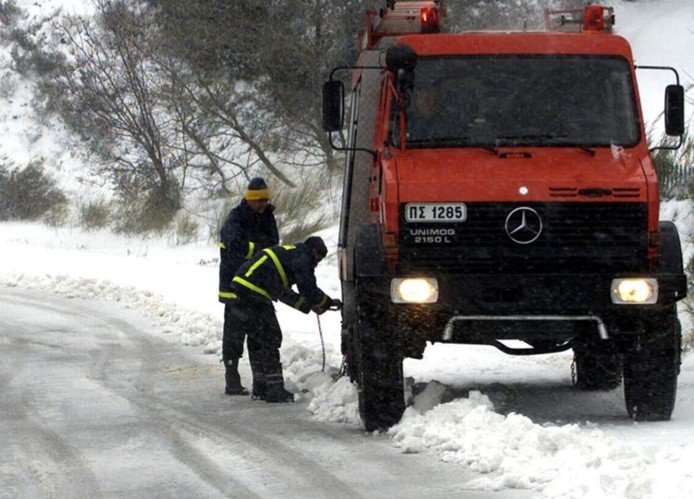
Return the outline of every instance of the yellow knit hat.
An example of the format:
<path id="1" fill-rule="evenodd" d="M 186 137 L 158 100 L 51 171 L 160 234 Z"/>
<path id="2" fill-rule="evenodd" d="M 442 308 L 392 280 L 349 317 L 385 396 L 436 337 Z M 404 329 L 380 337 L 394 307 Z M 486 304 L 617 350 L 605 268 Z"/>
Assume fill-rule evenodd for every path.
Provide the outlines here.
<path id="1" fill-rule="evenodd" d="M 255 177 L 249 182 L 245 197 L 249 201 L 267 199 L 269 199 L 269 190 L 263 178 Z"/>

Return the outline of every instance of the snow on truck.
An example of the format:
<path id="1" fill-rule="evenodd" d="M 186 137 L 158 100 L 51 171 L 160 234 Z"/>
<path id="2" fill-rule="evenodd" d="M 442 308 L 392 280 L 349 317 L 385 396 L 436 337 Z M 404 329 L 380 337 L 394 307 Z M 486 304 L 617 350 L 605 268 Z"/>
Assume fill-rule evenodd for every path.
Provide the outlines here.
<path id="1" fill-rule="evenodd" d="M 342 131 L 346 115 L 348 131 L 338 145 L 330 133 L 332 147 L 345 151 L 346 161 L 338 251 L 343 300 L 342 347 L 349 375 L 358 386 L 360 416 L 367 431 L 387 428 L 399 421 L 404 410 L 403 358 L 421 358 L 428 342 L 491 345 L 511 355 L 545 354 L 573 349 L 572 380 L 581 389 L 614 389 L 623 381 L 627 413 L 636 420 L 668 420 L 673 412 L 680 361 L 681 335 L 676 303 L 687 295 L 678 232 L 672 223 L 659 220 L 658 178 L 647 144 L 635 73 L 639 69 L 672 71 L 675 83 L 665 88 L 665 126 L 667 135 L 682 136 L 684 129 L 684 92 L 674 68 L 635 65 L 628 41 L 613 33 L 614 10 L 593 4 L 579 10 L 545 11 L 545 31 L 443 33 L 440 27 L 446 12 L 442 1 L 414 2 L 399 1 L 366 13 L 366 28 L 360 35 L 360 55 L 356 66 L 335 68 L 323 89 L 323 126 L 328 133 Z M 335 74 L 344 68 L 353 70 L 349 92 Z"/>

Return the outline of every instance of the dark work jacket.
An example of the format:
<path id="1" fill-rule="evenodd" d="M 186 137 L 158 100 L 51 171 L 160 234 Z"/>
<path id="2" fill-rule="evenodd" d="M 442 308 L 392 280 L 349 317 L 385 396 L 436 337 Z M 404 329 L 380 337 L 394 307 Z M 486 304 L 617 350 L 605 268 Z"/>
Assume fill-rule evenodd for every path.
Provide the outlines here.
<path id="1" fill-rule="evenodd" d="M 331 301 L 330 297 L 317 286 L 314 272 L 317 263 L 309 248 L 305 244 L 301 243 L 295 246 L 286 245 L 282 246 L 278 245 L 266 249 L 242 265 L 237 271 L 232 283 L 232 290 L 238 297 L 248 297 L 254 299 L 280 301 L 305 313 L 310 312 L 313 307 L 323 307 Z M 291 289 L 295 284 L 297 291 Z"/>
<path id="2" fill-rule="evenodd" d="M 274 206 L 268 205 L 265 211 L 261 214 L 252 210 L 244 198 L 237 206 L 230 211 L 222 227 L 220 236 L 219 300 L 227 304 L 230 285 L 235 272 L 246 260 L 257 254 L 261 249 L 279 244 L 279 236 L 274 214 Z"/>

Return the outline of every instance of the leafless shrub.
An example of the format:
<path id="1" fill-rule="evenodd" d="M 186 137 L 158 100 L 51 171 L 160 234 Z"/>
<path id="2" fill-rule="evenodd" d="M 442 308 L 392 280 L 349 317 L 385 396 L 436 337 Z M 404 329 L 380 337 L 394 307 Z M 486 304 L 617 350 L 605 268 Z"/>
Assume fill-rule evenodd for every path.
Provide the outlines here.
<path id="1" fill-rule="evenodd" d="M 192 242 L 198 239 L 200 226 L 199 225 L 188 212 L 180 211 L 175 220 L 174 233 L 174 244 L 181 245 Z"/>
<path id="2" fill-rule="evenodd" d="M 325 228 L 336 219 L 330 212 L 327 193 L 319 182 L 304 180 L 294 188 L 275 188 L 271 184 L 272 200 L 277 208 L 277 218 L 280 235 L 283 243 L 294 244 L 300 242 L 312 234 Z"/>
<path id="3" fill-rule="evenodd" d="M 80 225 L 88 230 L 102 229 L 108 226 L 111 219 L 111 208 L 110 203 L 104 200 L 99 200 L 90 202 L 81 206 L 80 211 Z"/>
<path id="4" fill-rule="evenodd" d="M 66 209 L 67 199 L 63 192 L 57 187 L 55 181 L 44 172 L 43 165 L 39 162 L 32 162 L 22 169 L 15 169 L 10 171 L 5 167 L 0 167 L 0 220 L 36 220 L 48 215 L 50 211 L 55 213 L 53 220 L 62 219 Z"/>

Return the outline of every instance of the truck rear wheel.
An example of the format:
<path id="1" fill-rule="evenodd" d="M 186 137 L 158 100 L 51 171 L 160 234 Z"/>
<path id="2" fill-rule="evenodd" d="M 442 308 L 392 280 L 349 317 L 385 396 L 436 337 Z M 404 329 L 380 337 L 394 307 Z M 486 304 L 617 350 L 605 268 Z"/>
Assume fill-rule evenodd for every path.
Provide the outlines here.
<path id="1" fill-rule="evenodd" d="M 624 388 L 626 407 L 631 418 L 637 421 L 656 421 L 669 420 L 674 409 L 676 395 L 677 379 L 679 372 L 681 349 L 681 327 L 676 312 L 676 306 L 672 305 L 670 309 L 647 320 L 645 331 L 641 333 L 634 345 L 626 355 L 624 369 Z"/>
<path id="2" fill-rule="evenodd" d="M 355 330 L 358 349 L 358 392 L 360 416 L 367 432 L 388 429 L 400 420 L 405 408 L 403 384 L 402 355 L 397 339 L 393 333 L 385 315 L 379 314 L 374 306 L 363 303 L 358 307 L 358 323 Z"/>

